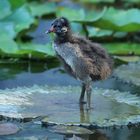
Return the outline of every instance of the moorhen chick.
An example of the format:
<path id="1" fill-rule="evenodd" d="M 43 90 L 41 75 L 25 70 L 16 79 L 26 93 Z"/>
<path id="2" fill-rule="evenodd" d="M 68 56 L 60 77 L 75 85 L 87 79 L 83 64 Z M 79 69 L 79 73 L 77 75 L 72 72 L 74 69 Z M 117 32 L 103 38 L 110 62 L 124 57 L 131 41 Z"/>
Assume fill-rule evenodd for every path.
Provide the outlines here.
<path id="1" fill-rule="evenodd" d="M 92 81 L 101 80 L 105 79 L 111 74 L 112 70 L 112 61 L 108 54 L 107 53 L 99 44 L 95 43 L 93 43 L 87 39 L 82 37 L 77 36 L 72 34 L 71 27 L 69 21 L 65 17 L 61 17 L 56 19 L 52 22 L 51 27 L 46 33 L 50 33 L 52 32 L 56 34 L 54 42 L 54 48 L 56 53 L 58 57 L 62 63 L 65 69 L 69 74 L 82 82 L 82 88 L 80 97 L 79 101 L 80 103 L 84 103 L 84 98 L 85 92 L 87 95 L 87 102 L 89 109 L 90 107 L 90 102 L 92 87 L 91 88 Z"/>

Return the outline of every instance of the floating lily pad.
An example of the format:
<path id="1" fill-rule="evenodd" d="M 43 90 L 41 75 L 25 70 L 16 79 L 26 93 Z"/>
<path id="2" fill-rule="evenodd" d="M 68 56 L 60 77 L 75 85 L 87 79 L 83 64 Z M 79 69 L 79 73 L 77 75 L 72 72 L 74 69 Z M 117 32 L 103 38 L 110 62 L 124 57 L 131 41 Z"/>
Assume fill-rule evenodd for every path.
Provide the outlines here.
<path id="1" fill-rule="evenodd" d="M 56 7 L 55 3 L 51 2 L 41 3 L 35 2 L 31 2 L 33 3 L 29 3 L 28 5 L 30 9 L 33 16 L 42 16 L 43 15 L 55 13 L 56 9 Z"/>
<path id="2" fill-rule="evenodd" d="M 4 0 L 0 2 L 1 3 L 0 6 L 0 11 L 1 15 L 0 13 L 0 19 L 2 19 L 7 16 L 11 14 L 11 10 L 9 1 L 8 0 Z"/>
<path id="3" fill-rule="evenodd" d="M 135 62 L 140 61 L 140 57 L 138 56 L 114 56 L 114 58 L 120 60 L 124 62 Z"/>
<path id="4" fill-rule="evenodd" d="M 34 21 L 33 17 L 31 15 L 28 10 L 26 6 L 22 6 L 22 7 L 16 9 L 10 16 L 6 17 L 5 21 L 9 22 L 13 22 L 15 26 L 15 31 L 18 32 L 19 32 L 24 29 L 28 29 L 29 27 Z"/>
<path id="5" fill-rule="evenodd" d="M 38 52 L 38 54 L 41 53 L 45 55 L 47 54 L 49 56 L 54 56 L 55 54 L 55 53 L 52 47 L 52 44 L 47 44 L 45 45 L 41 44 L 27 43 L 20 43 L 19 46 L 20 44 L 20 49 L 18 53 L 16 54 L 29 54 L 35 52 L 36 52 L 36 56 Z"/>
<path id="6" fill-rule="evenodd" d="M 140 86 L 140 62 L 136 62 L 138 63 L 130 63 L 127 65 L 122 65 L 119 67 L 114 71 L 114 75 L 123 81 L 129 83 L 139 86 Z"/>
<path id="7" fill-rule="evenodd" d="M 43 124 L 60 124 L 71 125 L 96 126 L 100 127 L 118 125 L 126 125 L 130 122 L 132 123 L 136 123 L 140 122 L 140 101 L 139 103 L 140 97 L 132 95 L 128 92 L 121 92 L 114 90 L 94 89 L 92 96 L 92 107 L 95 109 L 88 111 L 86 109 L 86 105 L 80 107 L 78 101 L 80 94 L 80 87 L 70 87 L 72 86 L 64 87 L 52 87 L 45 85 L 47 86 L 20 87 L 14 89 L 10 89 L 0 90 L 0 115 L 7 116 L 13 118 L 18 118 L 16 119 L 22 118 L 22 119 L 27 117 L 30 118 L 40 116 L 47 116 L 42 121 Z"/>
<path id="8" fill-rule="evenodd" d="M 88 134 L 92 134 L 95 132 L 90 130 L 89 130 L 85 128 L 76 126 L 67 126 L 61 125 L 57 125 L 52 127 L 51 127 L 50 131 L 55 132 L 53 133 L 67 134 L 65 135 L 70 134 L 76 134 L 83 135 Z"/>
<path id="9" fill-rule="evenodd" d="M 10 123 L 4 123 L 0 124 L 0 136 L 3 135 L 8 135 L 17 133 L 20 129 L 19 129 L 17 125 Z"/>
<path id="10" fill-rule="evenodd" d="M 14 29 L 14 25 L 13 22 L 0 22 L 0 32 L 1 36 L 6 36 L 8 39 L 8 37 L 13 38 L 16 36 L 16 33 Z"/>
<path id="11" fill-rule="evenodd" d="M 139 55 L 140 53 L 140 45 L 136 43 L 135 44 L 133 43 L 134 44 L 130 43 L 106 43 L 108 44 L 103 44 L 103 46 L 109 53 L 117 55 L 127 55 L 132 54 Z"/>
<path id="12" fill-rule="evenodd" d="M 93 26 L 99 27 L 99 28 L 111 30 L 118 31 L 122 31 L 131 32 L 139 30 L 140 26 L 140 19 L 137 18 L 140 13 L 140 10 L 138 9 L 121 10 L 115 9 L 111 7 L 109 8 L 102 11 L 104 12 L 100 12 L 102 13 L 97 15 L 101 15 L 97 19 L 96 16 L 91 17 L 87 13 L 87 17 L 85 18 L 79 18 L 83 16 L 79 15 L 78 19 L 73 20 L 73 21 L 88 25 Z M 74 15 L 69 15 L 72 16 L 74 17 Z M 91 12 L 94 13 L 94 11 Z M 127 18 L 130 17 L 132 18 Z M 96 17 L 94 18 L 92 17 Z"/>
<path id="13" fill-rule="evenodd" d="M 18 50 L 18 46 L 15 41 L 11 39 L 11 37 L 6 36 L 8 35 L 3 35 L 2 37 L 1 35 L 0 42 L 0 50 L 5 53 L 10 54 L 16 53 L 19 49 Z"/>

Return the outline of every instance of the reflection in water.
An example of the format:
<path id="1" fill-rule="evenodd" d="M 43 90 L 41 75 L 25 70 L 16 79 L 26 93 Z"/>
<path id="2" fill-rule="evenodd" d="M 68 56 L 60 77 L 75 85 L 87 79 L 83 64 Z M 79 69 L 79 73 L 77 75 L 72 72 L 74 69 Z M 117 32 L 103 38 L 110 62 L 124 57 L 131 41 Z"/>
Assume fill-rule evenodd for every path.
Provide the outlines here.
<path id="1" fill-rule="evenodd" d="M 90 119 L 90 112 L 91 110 L 86 109 L 86 104 L 79 104 L 80 114 L 80 122 L 83 123 L 90 123 L 91 122 Z"/>

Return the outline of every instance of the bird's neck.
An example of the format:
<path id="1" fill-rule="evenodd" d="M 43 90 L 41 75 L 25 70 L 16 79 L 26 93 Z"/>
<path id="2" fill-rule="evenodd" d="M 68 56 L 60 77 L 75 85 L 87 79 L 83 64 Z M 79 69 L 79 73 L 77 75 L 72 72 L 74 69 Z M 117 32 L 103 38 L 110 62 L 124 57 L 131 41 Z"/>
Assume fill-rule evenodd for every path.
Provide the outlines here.
<path id="1" fill-rule="evenodd" d="M 63 43 L 70 42 L 70 41 L 72 37 L 72 33 L 70 31 L 64 34 L 57 34 L 56 33 L 55 42 L 59 44 Z"/>

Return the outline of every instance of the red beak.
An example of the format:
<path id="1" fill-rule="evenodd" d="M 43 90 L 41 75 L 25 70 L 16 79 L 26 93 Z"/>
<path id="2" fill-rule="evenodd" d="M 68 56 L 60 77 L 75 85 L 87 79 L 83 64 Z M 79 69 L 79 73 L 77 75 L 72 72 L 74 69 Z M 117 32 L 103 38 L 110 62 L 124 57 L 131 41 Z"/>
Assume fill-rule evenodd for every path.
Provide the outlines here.
<path id="1" fill-rule="evenodd" d="M 49 34 L 47 33 L 55 32 L 55 30 L 53 26 L 51 26 L 51 28 L 44 33 L 46 33 Z"/>

